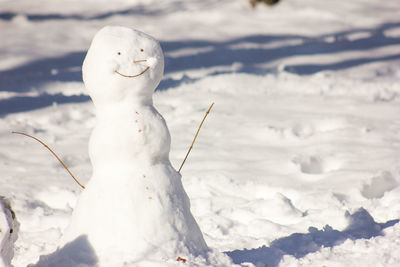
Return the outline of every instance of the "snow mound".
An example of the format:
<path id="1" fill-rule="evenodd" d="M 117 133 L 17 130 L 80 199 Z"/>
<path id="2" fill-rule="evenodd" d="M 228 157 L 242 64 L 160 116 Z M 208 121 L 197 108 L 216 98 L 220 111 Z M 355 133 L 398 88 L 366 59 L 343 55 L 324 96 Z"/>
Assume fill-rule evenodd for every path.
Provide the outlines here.
<path id="1" fill-rule="evenodd" d="M 10 266 L 12 259 L 14 255 L 14 244 L 17 238 L 19 228 L 19 224 L 16 219 L 14 211 L 11 208 L 9 201 L 2 197 L 0 197 L 0 267 L 6 266 Z"/>

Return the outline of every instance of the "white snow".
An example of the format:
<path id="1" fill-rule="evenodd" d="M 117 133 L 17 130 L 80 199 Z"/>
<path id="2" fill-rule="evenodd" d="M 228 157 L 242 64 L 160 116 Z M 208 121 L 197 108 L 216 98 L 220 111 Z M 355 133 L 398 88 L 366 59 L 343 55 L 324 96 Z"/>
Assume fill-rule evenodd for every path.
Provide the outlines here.
<path id="1" fill-rule="evenodd" d="M 95 111 L 82 82 L 80 69 L 86 52 L 95 33 L 106 25 L 122 25 L 145 32 L 159 40 L 165 56 L 165 74 L 154 96 L 154 105 L 164 117 L 171 134 L 171 163 L 175 168 L 180 165 L 201 119 L 211 102 L 215 104 L 182 171 L 182 182 L 191 203 L 191 211 L 201 230 L 208 247 L 228 254 L 235 263 L 245 266 L 341 266 L 396 266 L 398 261 L 400 204 L 400 116 L 400 79 L 399 1 L 357 0 L 352 1 L 284 0 L 272 8 L 261 5 L 253 10 L 245 0 L 139 1 L 50 1 L 2 0 L 0 12 L 0 147 L 1 195 L 7 197 L 21 225 L 15 245 L 13 265 L 19 267 L 38 262 L 40 255 L 48 255 L 55 250 L 71 218 L 73 208 L 82 191 L 59 164 L 40 144 L 21 136 L 10 134 L 12 130 L 27 132 L 40 138 L 57 152 L 83 184 L 87 185 L 92 173 L 87 148 L 90 134 L 96 124 Z M 172 258 L 161 264 L 184 264 Z M 85 245 L 83 238 L 78 245 Z"/>

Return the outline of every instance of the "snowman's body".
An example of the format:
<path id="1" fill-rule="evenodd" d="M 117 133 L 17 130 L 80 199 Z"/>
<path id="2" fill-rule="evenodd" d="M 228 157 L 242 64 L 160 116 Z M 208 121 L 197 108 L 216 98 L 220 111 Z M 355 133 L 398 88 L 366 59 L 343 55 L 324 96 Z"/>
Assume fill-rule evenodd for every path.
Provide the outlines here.
<path id="1" fill-rule="evenodd" d="M 137 31 L 121 27 L 105 27 L 97 33 L 87 54 L 83 67 L 84 82 L 96 107 L 97 123 L 90 139 L 89 152 L 93 167 L 93 175 L 88 185 L 81 195 L 73 214 L 71 223 L 62 239 L 64 244 L 71 242 L 82 236 L 86 236 L 98 259 L 98 266 L 117 267 L 129 263 L 139 262 L 144 259 L 174 259 L 181 257 L 204 255 L 208 249 L 201 232 L 191 213 L 189 200 L 183 188 L 180 175 L 171 165 L 169 160 L 170 136 L 165 121 L 153 106 L 152 95 L 162 76 L 163 70 L 163 56 L 159 44 L 152 37 Z"/>

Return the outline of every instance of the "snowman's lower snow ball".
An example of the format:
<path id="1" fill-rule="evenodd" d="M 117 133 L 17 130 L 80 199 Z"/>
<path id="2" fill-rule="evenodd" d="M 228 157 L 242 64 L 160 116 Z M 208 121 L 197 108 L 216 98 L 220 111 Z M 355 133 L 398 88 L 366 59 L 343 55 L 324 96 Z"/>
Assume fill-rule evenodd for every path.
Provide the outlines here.
<path id="1" fill-rule="evenodd" d="M 74 210 L 70 225 L 66 230 L 60 248 L 46 261 L 51 262 L 59 260 L 66 266 L 93 266 L 108 267 L 131 266 L 176 266 L 185 263 L 186 266 L 232 266 L 230 259 L 223 254 L 211 251 L 207 246 L 199 227 L 191 213 L 189 199 L 182 185 L 181 176 L 172 166 L 169 159 L 170 143 L 170 134 L 164 119 L 153 106 L 152 96 L 163 75 L 164 63 L 163 53 L 157 40 L 146 34 L 136 30 L 118 26 L 108 26 L 101 29 L 94 37 L 83 64 L 83 80 L 96 108 L 97 122 L 89 141 L 89 153 L 93 168 L 92 178 L 82 193 Z M 43 264 L 38 266 L 47 266 L 43 257 Z"/>

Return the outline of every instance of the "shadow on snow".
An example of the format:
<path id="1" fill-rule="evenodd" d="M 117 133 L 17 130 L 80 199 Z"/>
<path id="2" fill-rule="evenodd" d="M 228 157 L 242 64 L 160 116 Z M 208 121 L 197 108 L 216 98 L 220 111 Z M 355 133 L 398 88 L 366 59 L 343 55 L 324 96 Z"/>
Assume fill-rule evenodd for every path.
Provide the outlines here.
<path id="1" fill-rule="evenodd" d="M 83 266 L 96 266 L 98 259 L 93 249 L 86 236 L 83 235 L 78 237 L 74 240 L 67 244 L 63 247 L 56 250 L 56 251 L 49 255 L 40 256 L 39 261 L 35 264 L 31 264 L 27 267 L 60 267 Z"/>
<path id="2" fill-rule="evenodd" d="M 33 22 L 51 20 L 72 20 L 83 21 L 100 20 L 107 19 L 113 16 L 129 16 L 133 15 L 146 16 L 155 16 L 159 15 L 163 13 L 167 13 L 178 10 L 183 10 L 186 8 L 184 4 L 179 1 L 176 1 L 167 7 L 160 5 L 154 5 L 150 8 L 147 6 L 139 4 L 119 10 L 92 15 L 72 14 L 62 14 L 56 13 L 44 14 L 16 12 L 6 11 L 0 12 L 0 20 L 11 21 L 14 17 L 19 16 L 25 16 L 27 20 Z"/>
<path id="3" fill-rule="evenodd" d="M 313 38 L 297 35 L 252 35 L 221 42 L 216 42 L 205 40 L 167 42 L 161 42 L 165 55 L 165 68 L 166 74 L 181 71 L 196 69 L 226 66 L 231 66 L 236 63 L 240 63 L 240 68 L 234 72 L 258 74 L 263 74 L 274 71 L 277 66 L 267 68 L 259 65 L 266 63 L 278 64 L 277 62 L 293 56 L 310 55 L 319 55 L 350 51 L 359 51 L 399 44 L 400 38 L 384 36 L 384 31 L 394 28 L 400 27 L 400 22 L 383 24 L 376 28 L 351 30 L 337 33 L 318 36 Z M 56 81 L 64 82 L 75 81 L 81 81 L 81 66 L 86 52 L 82 51 L 69 54 L 54 58 L 47 58 L 28 63 L 22 66 L 0 72 L 0 91 L 21 92 L 34 91 L 43 84 Z M 90 98 L 83 96 L 79 97 L 53 96 L 44 94 L 35 98 L 17 97 L 0 101 L 0 116 L 12 112 L 24 111 L 47 106 L 52 102 L 67 103 L 85 101 Z M 345 59 L 337 63 L 289 65 L 285 66 L 284 70 L 301 75 L 311 74 L 326 70 L 339 70 L 374 62 L 400 59 L 400 53 L 390 56 L 376 57 L 370 56 L 354 59 Z M 186 76 L 179 79 L 165 77 L 157 90 L 164 90 L 175 87 L 185 83 L 190 83 L 197 80 Z M 190 49 L 198 52 L 190 55 L 173 56 L 173 52 L 182 49 Z M 273 47 L 267 45 L 279 41 L 286 41 L 285 45 Z M 360 38 L 351 40 L 348 36 L 360 34 Z M 99 20 L 108 14 L 97 15 Z M 222 73 L 217 72 L 208 75 L 214 75 Z M 129 11 L 118 11 L 122 14 Z"/>
<path id="4" fill-rule="evenodd" d="M 22 15 L 26 17 L 28 21 L 37 22 L 35 21 L 56 20 L 69 20 L 67 19 L 82 21 L 99 20 L 106 19 L 113 16 L 118 15 L 124 16 L 125 15 L 159 15 L 162 10 L 150 11 L 139 5 L 133 8 L 129 8 L 122 10 L 110 12 L 106 12 L 104 13 L 91 16 L 87 16 L 70 14 L 59 14 L 55 13 L 49 14 L 20 13 L 10 12 L 4 12 L 0 13 L 0 20 L 11 21 L 14 17 Z"/>
<path id="5" fill-rule="evenodd" d="M 256 249 L 248 250 L 238 250 L 225 253 L 237 264 L 249 262 L 259 266 L 277 267 L 279 263 L 284 255 L 291 255 L 297 258 L 301 258 L 310 253 L 318 251 L 321 247 L 333 247 L 339 245 L 348 239 L 354 240 L 363 238 L 366 239 L 373 237 L 382 235 L 382 230 L 392 226 L 399 222 L 399 220 L 392 220 L 385 223 L 376 223 L 369 213 L 365 209 L 361 208 L 353 214 L 349 215 L 349 226 L 343 231 L 334 230 L 329 225 L 325 226 L 323 230 L 319 230 L 313 227 L 309 227 L 309 233 L 305 234 L 296 233 L 286 237 L 278 239 L 272 242 L 269 247 L 264 246 Z M 28 267 L 51 267 L 56 266 L 60 267 L 81 266 L 95 266 L 98 261 L 98 259 L 86 236 L 81 236 L 49 255 L 41 256 L 38 262 L 35 264 L 28 265 Z"/>
<path id="6" fill-rule="evenodd" d="M 0 117 L 6 114 L 13 113 L 22 112 L 41 108 L 45 107 L 50 106 L 55 103 L 59 104 L 70 103 L 79 103 L 89 101 L 90 97 L 86 95 L 74 95 L 68 96 L 60 93 L 52 95 L 46 93 L 42 93 L 39 97 L 23 96 L 19 96 L 4 100 L 0 100 Z"/>
<path id="7" fill-rule="evenodd" d="M 384 35 L 384 31 L 394 28 L 400 27 L 400 23 L 388 23 L 372 29 L 360 29 L 320 36 L 312 38 L 304 36 L 294 35 L 268 35 L 248 36 L 224 42 L 209 42 L 205 41 L 185 42 L 171 42 L 163 43 L 163 47 L 167 52 L 173 50 L 183 48 L 208 48 L 206 52 L 200 52 L 194 55 L 185 56 L 174 58 L 166 58 L 170 65 L 168 71 L 179 71 L 187 69 L 193 69 L 220 66 L 229 66 L 235 63 L 240 63 L 243 67 L 236 72 L 239 72 L 264 74 L 272 70 L 263 68 L 256 65 L 280 60 L 294 56 L 328 54 L 350 51 L 360 51 L 394 45 L 400 44 L 400 37 L 388 37 Z M 358 59 L 346 60 L 333 64 L 317 64 L 289 65 L 285 66 L 285 70 L 294 73 L 302 75 L 309 74 L 327 70 L 340 70 L 368 63 L 391 60 L 400 58 L 400 54 L 381 57 L 365 57 Z M 256 45 L 272 43 L 278 41 L 296 41 L 297 44 L 280 46 L 269 48 L 256 47 L 252 48 L 235 48 L 236 45 L 245 44 L 252 44 Z M 347 37 L 353 34 L 364 34 L 369 36 L 360 38 L 350 41 Z"/>
<path id="8" fill-rule="evenodd" d="M 392 226 L 399 222 L 399 220 L 392 220 L 385 223 L 376 223 L 370 214 L 365 209 L 361 208 L 353 214 L 348 215 L 349 221 L 348 227 L 342 231 L 335 230 L 327 224 L 321 231 L 314 227 L 309 227 L 309 233 L 304 234 L 300 233 L 296 233 L 273 241 L 269 247 L 263 246 L 259 248 L 248 250 L 237 250 L 225 253 L 237 264 L 250 262 L 258 266 L 263 266 L 274 267 L 278 265 L 284 255 L 290 255 L 297 258 L 301 258 L 310 253 L 316 252 L 323 247 L 333 247 L 341 244 L 348 239 L 354 240 L 359 239 L 367 239 L 382 235 L 382 230 Z"/>

